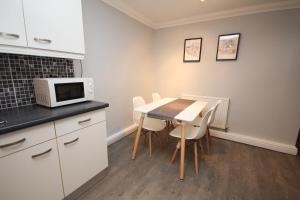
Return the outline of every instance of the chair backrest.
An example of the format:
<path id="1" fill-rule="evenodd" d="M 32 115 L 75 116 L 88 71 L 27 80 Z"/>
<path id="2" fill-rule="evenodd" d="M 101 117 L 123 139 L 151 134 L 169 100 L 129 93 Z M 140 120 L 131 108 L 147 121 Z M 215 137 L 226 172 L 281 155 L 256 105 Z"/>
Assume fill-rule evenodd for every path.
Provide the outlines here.
<path id="1" fill-rule="evenodd" d="M 142 98 L 144 97 L 138 96 L 134 97 L 133 98 L 133 108 L 134 109 L 138 107 L 146 104 L 145 100 Z M 139 121 L 141 114 L 142 113 L 136 112 L 133 110 L 133 122 L 136 124 L 139 124 Z"/>
<path id="2" fill-rule="evenodd" d="M 153 102 L 160 100 L 161 98 L 160 94 L 156 93 L 152 93 L 152 96 Z"/>
<path id="3" fill-rule="evenodd" d="M 210 117 L 209 116 L 208 125 L 209 126 L 213 123 L 215 119 L 215 115 L 218 107 L 221 102 L 221 100 L 218 100 L 215 105 L 210 109 L 212 109 L 212 113 Z"/>
<path id="4" fill-rule="evenodd" d="M 205 115 L 202 119 L 199 125 L 199 129 L 197 134 L 195 138 L 196 139 L 198 139 L 204 136 L 207 130 L 208 123 L 208 119 L 209 119 L 213 111 L 213 109 L 210 109 Z"/>

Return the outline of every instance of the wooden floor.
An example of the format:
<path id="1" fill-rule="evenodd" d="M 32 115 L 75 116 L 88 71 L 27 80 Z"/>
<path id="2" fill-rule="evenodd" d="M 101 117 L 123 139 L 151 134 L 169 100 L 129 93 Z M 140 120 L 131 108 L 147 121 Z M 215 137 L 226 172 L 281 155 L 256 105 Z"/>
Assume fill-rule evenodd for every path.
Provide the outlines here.
<path id="1" fill-rule="evenodd" d="M 131 147 L 134 135 L 132 134 L 109 147 L 109 168 L 107 176 L 78 199 L 83 200 L 114 200 L 118 199 L 127 200 L 173 200 L 177 199 L 196 200 L 208 199 L 215 200 L 269 200 L 300 199 L 300 157 L 280 153 L 224 140 L 212 138 L 212 147 L 210 156 L 201 154 L 200 168 L 200 172 L 197 177 L 194 172 L 194 164 L 192 146 L 187 147 L 186 168 L 186 174 L 184 182 L 179 181 L 179 155 L 174 164 L 170 164 L 170 159 L 175 146 L 175 140 L 171 140 L 162 147 L 160 147 L 154 137 L 153 146 L 153 154 L 151 160 L 148 156 L 147 149 L 142 138 L 138 151 L 138 155 L 135 161 L 130 159 L 131 151 Z"/>

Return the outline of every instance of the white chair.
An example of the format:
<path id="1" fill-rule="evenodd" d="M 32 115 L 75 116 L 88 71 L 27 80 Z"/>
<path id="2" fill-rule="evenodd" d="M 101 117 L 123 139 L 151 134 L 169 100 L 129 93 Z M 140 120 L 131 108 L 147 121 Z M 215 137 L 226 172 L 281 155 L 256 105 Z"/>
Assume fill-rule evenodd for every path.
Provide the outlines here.
<path id="1" fill-rule="evenodd" d="M 152 98 L 153 102 L 160 100 L 161 100 L 161 97 L 159 93 L 152 93 Z"/>
<path id="2" fill-rule="evenodd" d="M 206 137 L 206 141 L 207 151 L 208 154 L 210 152 L 210 148 L 211 140 L 209 128 L 211 128 L 211 126 L 215 119 L 215 115 L 219 105 L 221 102 L 221 100 L 218 100 L 215 105 L 211 108 L 212 110 L 211 116 L 209 117 L 208 122 Z"/>
<path id="3" fill-rule="evenodd" d="M 215 119 L 215 115 L 218 107 L 219 105 L 222 101 L 220 100 L 218 100 L 214 106 L 209 109 L 212 110 L 211 116 L 209 117 L 208 122 L 207 130 L 206 135 L 206 144 L 207 152 L 209 155 L 210 150 L 210 146 L 211 142 L 210 133 L 209 129 L 213 123 Z M 199 124 L 202 119 L 203 118 L 197 118 L 196 120 L 191 123 L 194 125 Z"/>
<path id="4" fill-rule="evenodd" d="M 202 137 L 206 134 L 207 131 L 208 121 L 210 117 L 213 110 L 212 109 L 208 111 L 202 119 L 199 124 L 196 125 L 188 124 L 185 126 L 185 139 L 193 141 L 194 146 L 195 166 L 195 173 L 197 174 L 199 173 L 198 160 L 198 143 Z M 181 126 L 179 126 L 174 129 L 174 130 L 170 132 L 170 136 L 176 137 L 177 138 L 181 138 Z M 179 141 L 173 154 L 171 161 L 172 163 L 175 161 L 176 155 L 178 151 L 180 148 L 180 141 Z"/>
<path id="5" fill-rule="evenodd" d="M 153 133 L 157 135 L 158 137 L 157 132 L 158 132 L 162 130 L 166 127 L 166 123 L 164 121 L 157 119 L 145 117 L 143 125 L 143 130 L 146 131 L 146 137 L 148 137 L 149 153 L 150 158 L 152 155 L 152 135 Z M 133 98 L 133 107 L 134 109 L 138 107 L 146 104 L 144 99 L 142 97 L 138 96 Z M 139 121 L 141 116 L 141 113 L 134 111 L 133 112 L 133 120 L 136 125 L 139 125 Z M 159 141 L 161 144 L 160 140 Z"/>

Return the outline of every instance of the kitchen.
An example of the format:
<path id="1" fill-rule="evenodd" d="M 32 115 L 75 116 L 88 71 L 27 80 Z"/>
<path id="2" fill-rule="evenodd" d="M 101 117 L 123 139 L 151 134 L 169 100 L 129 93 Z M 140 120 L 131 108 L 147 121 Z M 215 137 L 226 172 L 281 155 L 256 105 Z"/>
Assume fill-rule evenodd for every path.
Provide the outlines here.
<path id="1" fill-rule="evenodd" d="M 267 0 L 262 2 L 242 3 L 234 0 L 216 5 L 214 0 L 190 0 L 185 3 L 178 1 L 154 2 L 128 0 L 123 2 L 119 0 L 41 0 L 0 0 L 0 178 L 0 200 L 27 199 L 170 199 L 200 198 L 207 199 L 282 199 L 287 196 L 290 200 L 299 198 L 299 156 L 297 156 L 299 145 L 299 58 L 295 52 L 299 52 L 299 1 Z M 193 144 L 183 137 L 176 138 L 172 132 L 185 126 L 185 135 L 189 135 L 188 123 L 181 122 L 199 116 L 203 117 L 219 101 L 214 124 L 197 145 L 196 160 Z M 222 35 L 239 33 L 237 58 L 226 61 L 218 60 L 217 47 Z M 190 40 L 197 38 L 201 43 L 197 61 L 185 61 L 186 46 Z M 163 129 L 158 131 L 146 127 L 151 115 L 159 119 Z M 144 98 L 145 107 L 136 108 L 133 104 L 135 96 Z M 186 110 L 191 104 L 194 112 L 189 112 L 187 118 L 182 117 Z M 162 96 L 158 102 L 150 97 L 154 92 Z M 135 122 L 132 118 L 137 110 L 139 114 Z M 164 6 L 171 6 L 170 10 L 166 11 Z M 275 174 L 275 178 L 268 179 L 271 174 Z M 277 183 L 276 178 L 285 177 Z M 144 123 L 140 123 L 140 118 L 145 118 Z"/>

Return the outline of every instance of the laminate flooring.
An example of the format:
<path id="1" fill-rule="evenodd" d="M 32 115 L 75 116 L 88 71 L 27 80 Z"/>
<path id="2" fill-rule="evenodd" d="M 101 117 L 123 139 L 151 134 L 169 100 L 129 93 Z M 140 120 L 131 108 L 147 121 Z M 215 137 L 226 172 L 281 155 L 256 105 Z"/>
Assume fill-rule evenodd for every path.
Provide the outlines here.
<path id="1" fill-rule="evenodd" d="M 194 164 L 193 145 L 187 145 L 185 164 L 185 181 L 179 181 L 179 164 L 180 158 L 178 154 L 174 164 L 169 163 L 176 144 L 176 139 L 163 140 L 163 145 L 160 146 L 155 135 L 152 142 L 153 148 L 152 158 L 148 158 L 148 149 L 144 142 L 144 136 L 141 139 L 136 160 L 131 160 L 131 151 L 134 134 L 132 134 L 115 143 L 108 147 L 109 166 L 107 175 L 92 188 L 80 196 L 78 200 L 171 200 L 264 200 L 283 200 L 285 199 L 300 200 L 300 157 L 285 154 L 260 148 L 224 140 L 212 138 L 211 152 L 208 156 L 202 152 L 200 154 L 200 171 L 198 177 L 194 172 Z M 160 136 L 166 138 L 167 132 Z"/>

